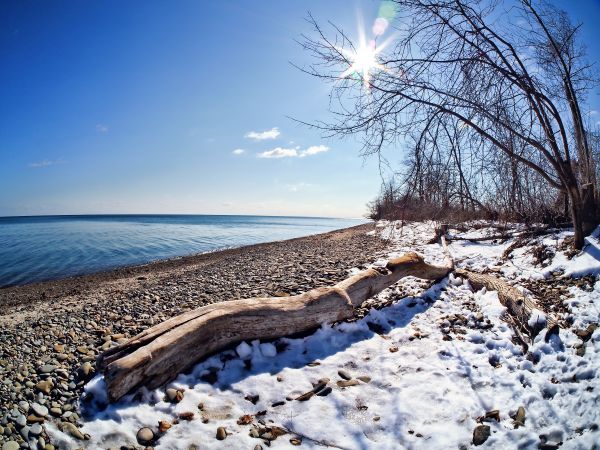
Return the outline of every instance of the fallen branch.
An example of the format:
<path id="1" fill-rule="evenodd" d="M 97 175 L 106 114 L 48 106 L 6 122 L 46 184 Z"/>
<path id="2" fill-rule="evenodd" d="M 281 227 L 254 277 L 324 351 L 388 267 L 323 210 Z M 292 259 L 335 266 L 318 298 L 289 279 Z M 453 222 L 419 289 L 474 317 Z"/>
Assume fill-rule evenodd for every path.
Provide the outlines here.
<path id="1" fill-rule="evenodd" d="M 521 332 L 523 332 L 532 340 L 544 328 L 548 329 L 546 338 L 555 333 L 559 333 L 559 326 L 557 321 L 549 315 L 545 314 L 545 321 L 537 321 L 531 320 L 539 309 L 534 300 L 530 298 L 498 277 L 491 275 L 478 273 L 462 269 L 454 269 L 454 273 L 459 276 L 466 278 L 474 289 L 479 290 L 485 287 L 488 291 L 497 291 L 500 303 L 505 306 L 512 319 L 513 323 L 517 327 L 512 327 L 522 341 Z M 447 260 L 450 259 L 453 268 L 452 259 L 446 241 L 447 226 L 442 226 L 436 232 L 436 236 L 440 236 L 440 242 L 443 248 Z M 532 230 L 532 232 L 538 232 L 542 230 Z"/>
<path id="2" fill-rule="evenodd" d="M 388 262 L 386 267 L 379 270 L 368 269 L 339 283 L 332 287 L 318 288 L 302 294 L 282 299 L 278 297 L 235 300 L 205 306 L 172 318 L 148 329 L 126 342 L 107 351 L 99 357 L 97 366 L 103 372 L 110 401 L 115 401 L 135 388 L 144 385 L 150 388 L 156 388 L 175 378 L 178 374 L 190 368 L 204 357 L 244 340 L 259 339 L 270 339 L 315 329 L 325 322 L 333 322 L 351 318 L 354 314 L 354 309 L 366 300 L 406 276 L 435 280 L 445 277 L 452 269 L 452 265 L 439 266 L 428 264 L 417 253 L 409 253 Z"/>

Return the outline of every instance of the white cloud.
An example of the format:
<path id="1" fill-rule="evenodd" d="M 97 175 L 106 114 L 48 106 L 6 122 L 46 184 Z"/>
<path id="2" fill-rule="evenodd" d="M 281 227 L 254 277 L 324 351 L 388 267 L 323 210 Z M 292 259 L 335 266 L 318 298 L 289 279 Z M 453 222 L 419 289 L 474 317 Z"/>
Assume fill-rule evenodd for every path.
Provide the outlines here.
<path id="1" fill-rule="evenodd" d="M 53 160 L 55 161 L 49 160 L 45 160 L 37 162 L 30 163 L 29 162 L 28 167 L 33 168 L 42 168 L 54 165 L 60 164 L 64 164 L 65 163 L 62 159 L 60 160 Z"/>
<path id="2" fill-rule="evenodd" d="M 311 146 L 309 147 L 305 150 L 301 152 L 299 156 L 302 157 L 313 155 L 324 152 L 327 152 L 329 149 L 329 147 L 323 145 L 319 145 L 317 146 Z"/>
<path id="3" fill-rule="evenodd" d="M 277 147 L 277 148 L 257 154 L 257 158 L 276 158 L 274 159 L 289 157 L 297 157 L 298 153 L 296 149 Z"/>
<path id="4" fill-rule="evenodd" d="M 243 153 L 247 152 L 243 149 L 239 148 L 234 150 L 233 149 L 232 154 L 240 156 L 239 155 L 245 154 Z"/>
<path id="5" fill-rule="evenodd" d="M 300 151 L 300 147 L 298 146 L 294 148 L 286 148 L 278 147 L 272 150 L 267 151 L 257 154 L 257 157 L 262 158 L 277 158 L 294 157 L 298 157 L 303 158 L 307 156 L 311 156 L 320 153 L 327 152 L 329 149 L 329 147 L 322 145 L 317 145 L 315 146 L 311 146 L 304 150 Z"/>
<path id="6" fill-rule="evenodd" d="M 96 131 L 99 132 L 104 133 L 108 132 L 109 129 L 107 125 L 101 124 L 97 124 L 96 127 Z"/>
<path id="7" fill-rule="evenodd" d="M 275 127 L 270 130 L 260 132 L 252 131 L 245 134 L 244 137 L 250 139 L 259 140 L 275 139 L 281 134 L 277 127 Z"/>

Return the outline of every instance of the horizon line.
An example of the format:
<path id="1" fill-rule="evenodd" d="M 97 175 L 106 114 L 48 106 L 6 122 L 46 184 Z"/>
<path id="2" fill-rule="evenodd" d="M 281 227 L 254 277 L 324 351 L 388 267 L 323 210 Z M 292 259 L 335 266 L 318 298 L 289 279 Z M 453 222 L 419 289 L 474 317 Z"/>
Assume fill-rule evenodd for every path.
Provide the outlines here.
<path id="1" fill-rule="evenodd" d="M 94 216 L 221 216 L 256 217 L 272 217 L 295 218 L 333 219 L 353 220 L 368 219 L 367 217 L 347 217 L 325 216 L 291 215 L 261 214 L 231 214 L 197 213 L 82 213 L 80 214 L 39 214 L 17 215 L 0 215 L 0 219 L 17 218 L 57 217 L 71 217 Z"/>

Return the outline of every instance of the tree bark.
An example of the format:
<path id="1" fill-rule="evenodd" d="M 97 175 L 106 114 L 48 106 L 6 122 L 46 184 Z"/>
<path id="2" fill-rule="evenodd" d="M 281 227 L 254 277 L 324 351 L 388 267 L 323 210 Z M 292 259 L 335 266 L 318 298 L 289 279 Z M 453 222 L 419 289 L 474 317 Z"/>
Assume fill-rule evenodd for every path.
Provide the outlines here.
<path id="1" fill-rule="evenodd" d="M 202 307 L 175 317 L 144 331 L 123 344 L 110 349 L 99 357 L 98 366 L 104 375 L 110 401 L 115 401 L 142 384 L 152 389 L 163 385 L 194 365 L 201 359 L 226 347 L 244 340 L 274 338 L 315 329 L 323 323 L 339 321 L 354 316 L 354 309 L 367 299 L 393 284 L 403 277 L 410 276 L 434 280 L 444 278 L 452 270 L 452 265 L 438 266 L 427 264 L 417 253 L 410 253 L 390 261 L 382 270 L 368 269 L 331 287 L 318 288 L 300 295 L 283 298 L 254 298 L 230 301 Z"/>

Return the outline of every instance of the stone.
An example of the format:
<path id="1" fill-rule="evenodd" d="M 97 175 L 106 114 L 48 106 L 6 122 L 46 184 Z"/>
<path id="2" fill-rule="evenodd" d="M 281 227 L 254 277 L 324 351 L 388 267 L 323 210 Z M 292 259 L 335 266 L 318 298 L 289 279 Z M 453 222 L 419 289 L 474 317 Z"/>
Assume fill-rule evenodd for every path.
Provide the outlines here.
<path id="1" fill-rule="evenodd" d="M 352 376 L 346 371 L 342 369 L 341 368 L 338 372 L 338 374 L 342 379 L 347 380 L 351 380 L 352 378 Z"/>
<path id="2" fill-rule="evenodd" d="M 36 415 L 40 417 L 46 417 L 48 414 L 48 410 L 49 409 L 44 406 L 37 403 L 32 403 L 31 408 L 35 414 Z"/>
<path id="3" fill-rule="evenodd" d="M 486 421 L 494 420 L 498 422 L 500 422 L 500 415 L 499 410 L 492 410 L 486 412 L 483 420 L 488 420 Z"/>
<path id="4" fill-rule="evenodd" d="M 2 450 L 18 450 L 20 449 L 20 445 L 15 441 L 13 441 L 12 440 L 4 443 L 2 447 Z"/>
<path id="5" fill-rule="evenodd" d="M 490 427 L 486 425 L 478 425 L 473 432 L 473 444 L 477 446 L 481 445 L 486 442 L 489 437 L 491 433 Z"/>
<path id="6" fill-rule="evenodd" d="M 164 433 L 169 429 L 172 427 L 171 423 L 167 421 L 163 420 L 161 421 L 159 421 L 158 425 L 159 431 L 160 433 Z"/>
<path id="7" fill-rule="evenodd" d="M 54 385 L 53 385 L 52 381 L 48 380 L 43 380 L 45 381 L 41 381 L 36 384 L 36 388 L 40 391 L 46 394 L 49 394 Z"/>
<path id="8" fill-rule="evenodd" d="M 83 363 L 80 368 L 81 373 L 86 377 L 90 375 L 92 373 L 93 369 L 90 361 Z"/>
<path id="9" fill-rule="evenodd" d="M 369 383 L 371 381 L 371 377 L 367 376 L 361 376 L 357 377 L 357 379 L 365 383 Z"/>
<path id="10" fill-rule="evenodd" d="M 22 427 L 26 425 L 27 421 L 26 417 L 22 414 L 20 414 L 16 417 L 15 422 L 18 425 L 16 426 Z"/>
<path id="11" fill-rule="evenodd" d="M 18 404 L 19 408 L 25 413 L 27 413 L 29 410 L 30 406 L 28 402 L 26 401 L 20 401 Z"/>
<path id="12" fill-rule="evenodd" d="M 146 427 L 144 427 L 139 429 L 136 435 L 137 442 L 141 445 L 146 445 L 151 443 L 154 438 L 154 433 L 151 428 Z"/>
<path id="13" fill-rule="evenodd" d="M 73 424 L 69 422 L 62 422 L 60 425 L 61 430 L 65 433 L 77 439 L 81 440 L 85 439 L 85 437 L 83 433 Z"/>
<path id="14" fill-rule="evenodd" d="M 50 373 L 56 370 L 57 368 L 57 366 L 49 364 L 45 364 L 40 368 L 40 372 L 43 373 Z"/>
<path id="15" fill-rule="evenodd" d="M 172 388 L 168 388 L 165 393 L 166 393 L 166 397 L 169 402 L 174 403 L 178 403 L 183 399 L 184 395 L 183 390 L 179 390 Z"/>
<path id="16" fill-rule="evenodd" d="M 329 395 L 332 391 L 332 388 L 329 386 L 327 386 L 322 389 L 316 392 L 316 395 L 319 396 L 325 396 Z"/>
<path id="17" fill-rule="evenodd" d="M 41 425 L 36 423 L 37 424 L 32 425 L 29 431 L 30 435 L 37 437 L 38 436 L 42 433 L 43 429 Z"/>
<path id="18" fill-rule="evenodd" d="M 525 422 L 526 415 L 525 414 L 525 410 L 523 406 L 519 407 L 513 419 L 513 424 L 515 429 L 521 426 L 524 426 Z"/>
<path id="19" fill-rule="evenodd" d="M 218 427 L 217 430 L 216 435 L 216 439 L 219 440 L 225 440 L 227 436 L 227 433 L 224 427 Z"/>
<path id="20" fill-rule="evenodd" d="M 339 380 L 337 383 L 338 386 L 342 388 L 358 385 L 360 383 L 356 380 Z"/>

